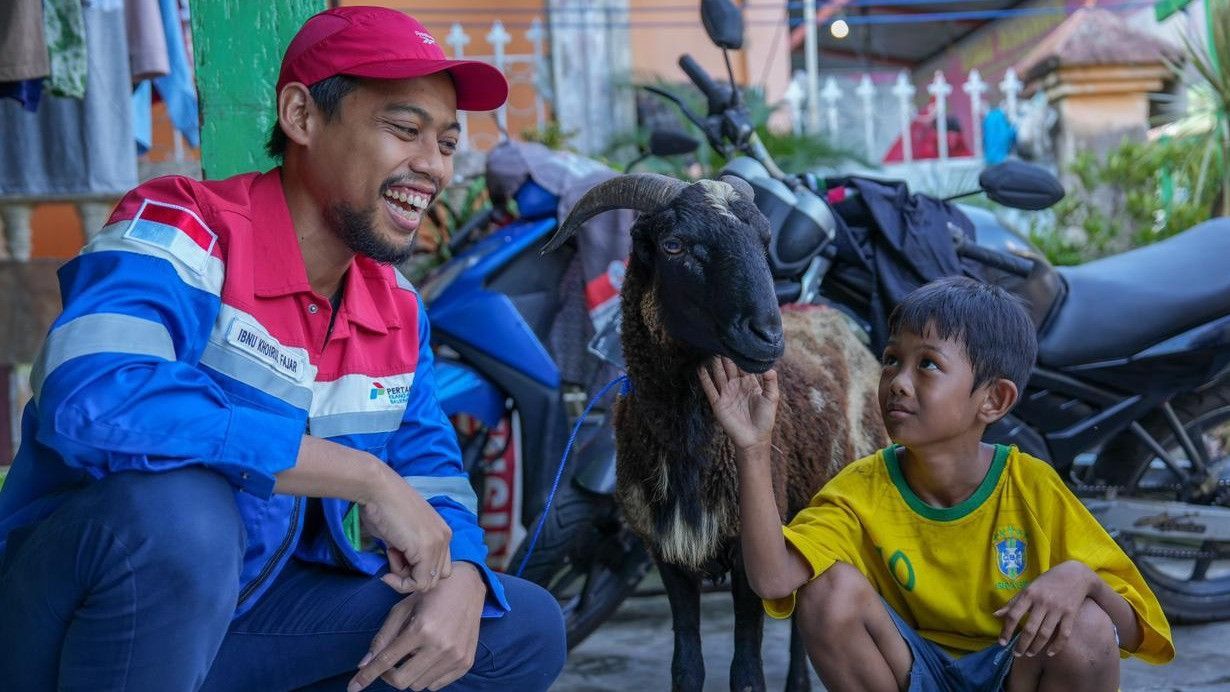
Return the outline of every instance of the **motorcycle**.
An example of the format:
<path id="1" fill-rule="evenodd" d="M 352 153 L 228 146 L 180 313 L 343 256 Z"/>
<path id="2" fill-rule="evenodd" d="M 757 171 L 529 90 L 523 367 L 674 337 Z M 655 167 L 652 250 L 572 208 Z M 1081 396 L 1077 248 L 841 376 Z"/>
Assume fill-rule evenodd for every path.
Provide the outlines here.
<path id="1" fill-rule="evenodd" d="M 602 407 L 584 416 L 579 406 L 594 393 L 577 380 L 596 379 L 564 370 L 610 374 L 612 370 L 576 361 L 588 357 L 584 341 L 570 350 L 572 340 L 559 337 L 560 324 L 575 332 L 587 317 L 600 327 L 610 316 L 626 249 L 597 248 L 596 256 L 613 253 L 609 271 L 588 283 L 570 279 L 581 259 L 583 238 L 551 256 L 539 257 L 539 249 L 558 227 L 561 196 L 614 172 L 584 158 L 508 141 L 489 156 L 487 183 L 494 203 L 465 224 L 450 240 L 450 260 L 433 271 L 419 288 L 431 323 L 438 397 L 457 432 L 464 462 L 479 500 L 479 524 L 484 527 L 490 568 L 512 572 L 546 586 L 561 601 L 571 646 L 579 642 L 610 616 L 640 581 L 652 563 L 639 538 L 626 527 L 614 505 L 614 441 L 610 418 Z M 700 143 L 680 133 L 654 132 L 640 160 L 692 152 Z M 577 444 L 563 470 L 560 463 L 573 427 Z M 577 299 L 596 296 L 596 304 L 578 307 Z M 626 228 L 596 234 L 624 238 Z M 551 512 L 544 512 L 549 497 L 553 497 Z"/>
<path id="2" fill-rule="evenodd" d="M 958 271 L 1004 286 L 1024 301 L 1038 331 L 1039 356 L 1019 405 L 987 431 L 988 441 L 1017 445 L 1024 451 L 1050 461 L 1139 568 L 1173 622 L 1199 622 L 1230 618 L 1230 278 L 1224 270 L 1224 258 L 1230 251 L 1230 218 L 1214 219 L 1161 242 L 1075 267 L 1052 267 L 1028 241 L 1000 225 L 992 213 L 971 207 L 933 206 L 947 223 L 928 226 L 964 261 Z M 883 342 L 884 317 L 892 307 L 874 267 L 858 255 L 885 234 L 865 196 L 845 194 L 867 186 L 847 177 L 829 180 L 783 174 L 760 144 L 741 107 L 734 84 L 719 84 L 686 54 L 678 64 L 707 98 L 709 111 L 703 119 L 663 91 L 729 160 L 724 172 L 741 176 L 754 187 L 757 203 L 774 228 L 768 255 L 781 300 L 829 304 L 846 312 L 872 345 Z M 995 202 L 1021 209 L 1044 209 L 1064 195 L 1058 180 L 1037 166 L 1011 161 L 984 170 L 979 187 Z M 728 0 L 702 0 L 702 18 L 712 40 L 725 51 L 740 47 L 742 20 Z"/>

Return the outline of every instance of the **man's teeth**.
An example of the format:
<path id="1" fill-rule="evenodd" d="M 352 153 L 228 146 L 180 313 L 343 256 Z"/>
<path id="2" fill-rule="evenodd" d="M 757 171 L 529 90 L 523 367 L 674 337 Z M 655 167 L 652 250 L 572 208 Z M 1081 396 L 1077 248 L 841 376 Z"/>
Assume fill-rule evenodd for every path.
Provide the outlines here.
<path id="1" fill-rule="evenodd" d="M 400 202 L 420 210 L 424 209 L 429 204 L 429 197 L 423 195 L 389 190 L 384 193 L 385 196 L 392 200 Z"/>

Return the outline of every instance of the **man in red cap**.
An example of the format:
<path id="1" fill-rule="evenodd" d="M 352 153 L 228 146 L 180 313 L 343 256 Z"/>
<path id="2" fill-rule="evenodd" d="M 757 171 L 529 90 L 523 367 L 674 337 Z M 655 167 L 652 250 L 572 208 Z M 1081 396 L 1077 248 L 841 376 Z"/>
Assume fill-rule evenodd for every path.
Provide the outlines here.
<path id="1" fill-rule="evenodd" d="M 556 600 L 534 584 L 488 571 L 472 490 L 449 423 L 436 400 L 427 318 L 417 293 L 391 265 L 408 258 L 422 214 L 450 181 L 460 133 L 456 109 L 494 110 L 509 92 L 503 74 L 485 63 L 446 60 L 435 38 L 403 12 L 346 6 L 311 17 L 287 48 L 276 90 L 278 118 L 268 145 L 281 167 L 208 183 L 175 176 L 148 181 L 129 193 L 91 243 L 60 271 L 64 309 L 47 337 L 31 378 L 35 397 L 24 412 L 22 443 L 0 498 L 0 673 L 6 689 L 252 690 L 374 688 L 531 690 L 548 688 L 566 657 L 563 624 Z"/>

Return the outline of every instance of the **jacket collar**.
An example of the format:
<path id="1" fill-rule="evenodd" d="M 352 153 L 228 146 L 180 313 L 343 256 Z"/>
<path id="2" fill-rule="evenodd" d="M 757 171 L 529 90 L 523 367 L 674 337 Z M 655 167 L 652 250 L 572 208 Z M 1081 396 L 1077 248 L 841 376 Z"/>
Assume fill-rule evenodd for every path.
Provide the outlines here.
<path id="1" fill-rule="evenodd" d="M 254 294 L 259 297 L 277 297 L 300 293 L 315 294 L 309 282 L 281 182 L 281 168 L 276 168 L 254 179 L 251 196 L 253 219 L 253 245 L 258 261 L 253 279 Z M 397 270 L 362 256 L 355 256 L 343 280 L 343 297 L 334 334 L 340 338 L 350 332 L 340 324 L 344 319 L 371 331 L 382 333 L 401 327 L 391 289 L 394 278 L 388 273 Z"/>

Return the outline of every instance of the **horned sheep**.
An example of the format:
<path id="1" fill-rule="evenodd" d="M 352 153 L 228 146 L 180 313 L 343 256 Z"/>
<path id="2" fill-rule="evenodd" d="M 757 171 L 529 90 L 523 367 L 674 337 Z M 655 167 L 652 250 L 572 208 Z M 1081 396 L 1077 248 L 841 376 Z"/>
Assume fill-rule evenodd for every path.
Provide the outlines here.
<path id="1" fill-rule="evenodd" d="M 655 558 L 670 602 L 675 635 L 671 675 L 675 690 L 701 690 L 705 683 L 699 631 L 700 586 L 703 578 L 717 579 L 730 572 L 735 612 L 735 651 L 730 680 L 732 690 L 764 689 L 760 652 L 764 612 L 740 567 L 737 472 L 732 444 L 715 421 L 697 377 L 697 367 L 716 354 L 728 356 L 744 371 L 761 373 L 774 366 L 780 375 L 781 393 L 774 438 L 773 473 L 779 513 L 786 522 L 846 463 L 887 443 L 876 399 L 879 366 L 836 309 L 808 306 L 779 309 L 765 252 L 771 233 L 746 181 L 732 177 L 689 184 L 652 173 L 609 179 L 582 198 L 546 249 L 558 247 L 587 219 L 609 209 L 628 208 L 643 212 L 631 229 L 632 245 L 622 292 L 622 346 L 632 390 L 616 404 L 616 497 L 628 522 L 644 538 Z M 808 689 L 806 658 L 796 633 L 792 638 L 787 689 Z"/>

